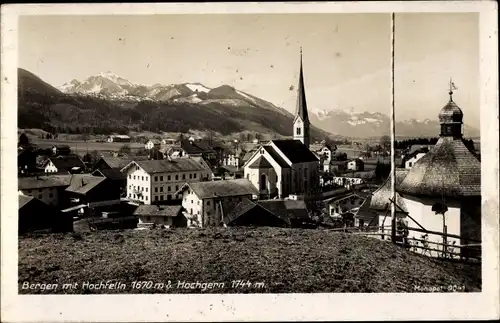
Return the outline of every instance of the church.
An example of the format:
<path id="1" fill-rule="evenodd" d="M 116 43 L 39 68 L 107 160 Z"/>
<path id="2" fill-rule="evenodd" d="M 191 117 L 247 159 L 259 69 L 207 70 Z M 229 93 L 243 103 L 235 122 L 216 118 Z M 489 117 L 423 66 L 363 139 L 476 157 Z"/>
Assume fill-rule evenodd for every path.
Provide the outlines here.
<path id="1" fill-rule="evenodd" d="M 300 68 L 296 108 L 296 114 L 293 124 L 293 139 L 281 140 L 273 140 L 259 147 L 251 157 L 244 165 L 244 177 L 248 179 L 259 191 L 261 199 L 274 198 L 284 198 L 291 194 L 302 195 L 307 195 L 312 194 L 313 190 L 318 187 L 319 179 L 319 159 L 309 150 L 310 140 L 310 128 L 305 91 L 302 61 L 302 50 L 300 56 Z"/>

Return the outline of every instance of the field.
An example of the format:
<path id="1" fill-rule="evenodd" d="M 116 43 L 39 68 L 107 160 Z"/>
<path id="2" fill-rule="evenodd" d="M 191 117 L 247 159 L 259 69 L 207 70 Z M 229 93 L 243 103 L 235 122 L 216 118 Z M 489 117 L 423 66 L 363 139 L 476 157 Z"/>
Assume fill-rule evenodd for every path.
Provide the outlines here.
<path id="1" fill-rule="evenodd" d="M 110 143 L 106 142 L 97 142 L 78 140 L 65 140 L 43 139 L 33 139 L 32 142 L 37 145 L 41 148 L 48 148 L 54 145 L 69 145 L 73 153 L 83 153 L 88 151 L 90 152 L 95 150 L 100 152 L 105 151 L 119 151 L 122 146 L 127 145 L 133 150 L 136 149 L 143 149 L 145 144 L 141 143 L 133 142 L 128 143 L 118 142 L 114 142 Z"/>
<path id="2" fill-rule="evenodd" d="M 271 293 L 348 292 L 416 292 L 416 286 L 423 288 L 442 288 L 445 292 L 449 286 L 464 287 L 466 291 L 481 291 L 480 266 L 439 261 L 414 254 L 378 239 L 323 230 L 307 230 L 267 228 L 218 228 L 214 229 L 186 229 L 139 231 L 135 230 L 43 235 L 33 235 L 19 238 L 19 290 L 21 294 L 34 293 L 79 294 L 102 293 Z M 122 283 L 123 289 L 93 289 L 83 282 L 95 283 L 110 281 Z M 23 289 L 28 284 L 58 283 L 56 289 Z M 79 283 L 76 288 L 61 289 L 64 283 L 69 284 Z M 133 287 L 133 281 L 143 281 L 152 283 L 137 286 Z M 179 282 L 198 283 L 202 285 L 178 285 Z M 219 283 L 211 288 L 200 283 Z M 244 286 L 237 280 L 249 281 Z"/>

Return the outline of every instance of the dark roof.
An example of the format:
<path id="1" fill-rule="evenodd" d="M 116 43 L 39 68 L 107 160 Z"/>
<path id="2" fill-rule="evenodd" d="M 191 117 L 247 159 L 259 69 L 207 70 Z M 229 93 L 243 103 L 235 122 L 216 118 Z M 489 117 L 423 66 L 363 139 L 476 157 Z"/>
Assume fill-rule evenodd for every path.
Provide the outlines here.
<path id="1" fill-rule="evenodd" d="M 249 199 L 245 198 L 240 202 L 228 212 L 225 210 L 230 208 L 228 206 L 224 211 L 223 221 L 226 225 L 232 222 L 253 208 L 257 206 L 258 205 Z"/>
<path id="2" fill-rule="evenodd" d="M 262 200 L 255 202 L 260 206 L 281 218 L 287 221 L 291 219 L 305 219 L 309 218 L 309 216 L 305 201 L 301 200 Z"/>
<path id="3" fill-rule="evenodd" d="M 31 196 L 27 196 L 25 195 L 19 194 L 19 203 L 18 208 L 20 209 L 26 205 L 27 204 L 35 198 Z"/>
<path id="4" fill-rule="evenodd" d="M 177 217 L 180 212 L 182 206 L 178 205 L 139 205 L 133 214 L 139 216 L 154 216 L 173 217 Z"/>
<path id="5" fill-rule="evenodd" d="M 136 164 L 149 174 L 160 173 L 173 172 L 177 172 L 196 171 L 207 170 L 200 163 L 193 159 L 189 158 L 179 158 L 171 160 L 166 159 L 160 160 L 135 160 L 121 170 L 124 170 L 132 165 Z"/>
<path id="6" fill-rule="evenodd" d="M 357 196 L 361 198 L 366 198 L 369 194 L 364 192 L 349 190 L 344 193 L 342 195 L 342 193 L 332 197 L 324 201 L 328 204 L 332 203 L 336 201 L 340 200 L 354 196 Z"/>
<path id="7" fill-rule="evenodd" d="M 302 61 L 302 53 L 301 51 L 300 62 L 300 67 L 298 87 L 297 92 L 296 113 L 295 115 L 299 117 L 304 121 L 309 121 L 308 115 L 306 98 L 304 82 L 303 70 Z"/>
<path id="8" fill-rule="evenodd" d="M 455 197 L 468 196 L 481 196 L 481 167 L 480 162 L 468 149 L 465 145 L 462 138 L 456 139 L 449 137 L 441 137 L 436 144 L 426 155 L 419 159 L 406 176 L 398 189 L 398 191 L 412 195 L 437 196 Z"/>
<path id="9" fill-rule="evenodd" d="M 208 181 L 204 182 L 194 182 L 185 184 L 180 190 L 181 191 L 189 186 L 195 193 L 200 199 L 218 197 L 234 196 L 249 195 L 257 195 L 258 191 L 252 183 L 247 179 L 233 179 L 231 180 Z"/>
<path id="10" fill-rule="evenodd" d="M 289 159 L 292 163 L 313 162 L 319 162 L 318 158 L 299 140 L 273 140 L 272 143 Z"/>
<path id="11" fill-rule="evenodd" d="M 50 187 L 60 187 L 69 186 L 71 179 L 72 175 L 68 174 L 60 175 L 54 175 L 52 174 L 48 176 L 18 177 L 18 189 L 22 190 L 31 189 L 36 189 Z"/>
<path id="12" fill-rule="evenodd" d="M 266 145 L 267 146 L 262 146 L 278 164 L 280 167 L 285 168 L 290 168 L 290 166 L 279 154 L 274 148 L 274 147 Z"/>
<path id="13" fill-rule="evenodd" d="M 463 121 L 463 113 L 456 103 L 452 100 L 451 96 L 450 94 L 450 99 L 448 103 L 443 107 L 439 113 L 439 119 L 440 123 L 454 123 L 459 122 L 459 123 Z"/>
<path id="14" fill-rule="evenodd" d="M 98 169 L 93 172 L 92 175 L 97 176 L 102 176 L 110 179 L 111 180 L 122 180 L 126 179 L 126 174 L 120 171 L 119 169 L 115 168 L 105 168 L 101 169 Z"/>
<path id="15" fill-rule="evenodd" d="M 147 156 L 132 156 L 122 157 L 106 156 L 102 156 L 101 158 L 109 167 L 114 168 L 120 169 L 128 165 L 131 161 L 136 160 L 148 160 Z"/>
<path id="16" fill-rule="evenodd" d="M 68 171 L 75 167 L 78 167 L 84 169 L 85 165 L 83 161 L 78 156 L 74 155 L 70 155 L 68 156 L 64 156 L 50 157 L 49 160 L 54 164 L 58 171 Z"/>
<path id="17" fill-rule="evenodd" d="M 412 152 L 404 156 L 404 157 L 402 160 L 403 168 L 406 161 L 407 161 L 415 157 L 419 154 L 422 153 L 427 153 L 429 148 L 423 147 L 422 148 L 415 150 Z"/>
<path id="18" fill-rule="evenodd" d="M 251 168 L 259 169 L 268 168 L 273 168 L 269 161 L 264 157 L 262 156 L 260 156 L 256 161 L 249 166 Z"/>
<path id="19" fill-rule="evenodd" d="M 189 139 L 185 139 L 181 141 L 181 147 L 186 153 L 191 154 L 212 153 L 216 152 L 211 148 L 210 147 L 208 142 L 203 140 L 197 141 L 190 141 Z"/>
<path id="20" fill-rule="evenodd" d="M 76 174 L 71 177 L 70 185 L 66 189 L 66 191 L 74 193 L 83 194 L 87 193 L 98 185 L 106 180 L 106 177 L 95 176 L 88 174 Z"/>

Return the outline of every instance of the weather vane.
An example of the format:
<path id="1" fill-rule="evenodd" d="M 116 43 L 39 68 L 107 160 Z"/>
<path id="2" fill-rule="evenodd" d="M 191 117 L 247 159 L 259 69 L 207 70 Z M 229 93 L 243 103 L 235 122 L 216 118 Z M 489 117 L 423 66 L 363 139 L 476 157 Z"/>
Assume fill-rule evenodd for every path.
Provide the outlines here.
<path id="1" fill-rule="evenodd" d="M 457 88 L 452 80 L 452 78 L 450 78 L 449 86 L 449 90 L 450 100 L 452 100 L 453 90 L 458 90 L 458 88 Z"/>

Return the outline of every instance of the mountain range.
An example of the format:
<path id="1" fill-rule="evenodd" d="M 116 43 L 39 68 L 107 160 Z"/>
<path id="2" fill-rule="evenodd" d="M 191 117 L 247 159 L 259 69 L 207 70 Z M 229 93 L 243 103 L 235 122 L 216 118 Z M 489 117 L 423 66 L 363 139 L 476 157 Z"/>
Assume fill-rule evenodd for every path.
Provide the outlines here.
<path id="1" fill-rule="evenodd" d="M 82 80 L 72 80 L 57 88 L 45 82 L 35 75 L 23 69 L 18 69 L 19 128 L 41 128 L 46 130 L 67 131 L 76 133 L 90 129 L 96 133 L 143 131 L 187 132 L 193 130 L 218 132 L 224 135 L 240 132 L 254 132 L 271 137 L 275 134 L 279 136 L 291 136 L 294 114 L 267 101 L 228 85 L 211 88 L 197 82 L 165 85 L 161 84 L 148 85 L 136 84 L 110 72 L 101 73 Z M 385 114 L 368 112 L 357 112 L 353 110 L 317 111 L 310 108 L 311 132 L 312 139 L 322 139 L 331 134 L 341 137 L 375 137 L 389 134 L 390 120 Z M 438 120 L 417 120 L 411 119 L 396 123 L 397 136 L 436 136 L 439 130 Z M 476 129 L 465 126 L 465 132 L 470 136 L 474 136 L 480 132 Z"/>

